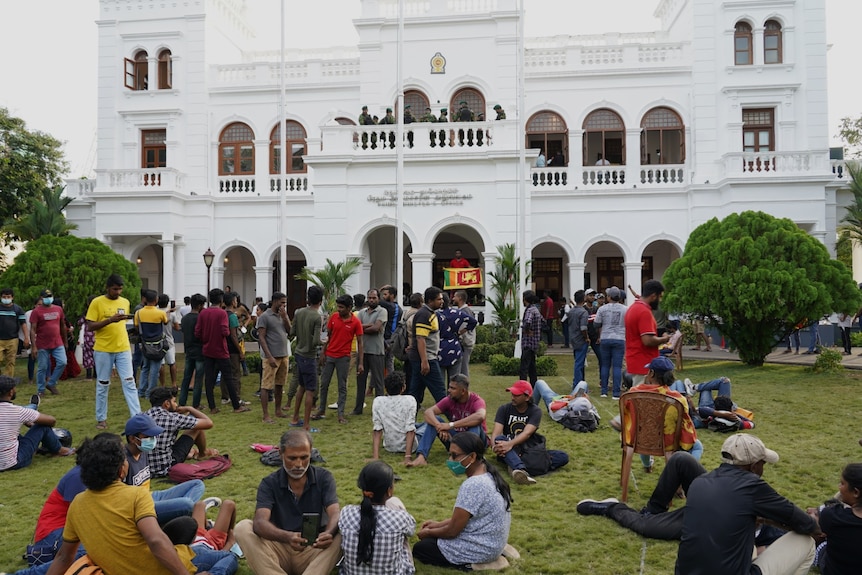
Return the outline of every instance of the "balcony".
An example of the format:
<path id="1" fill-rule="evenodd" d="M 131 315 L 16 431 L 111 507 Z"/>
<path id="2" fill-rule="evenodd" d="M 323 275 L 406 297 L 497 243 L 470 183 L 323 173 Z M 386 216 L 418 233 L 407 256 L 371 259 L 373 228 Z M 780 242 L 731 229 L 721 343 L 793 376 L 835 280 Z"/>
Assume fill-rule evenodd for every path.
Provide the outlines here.
<path id="1" fill-rule="evenodd" d="M 579 166 L 536 168 L 531 169 L 530 181 L 534 191 L 572 191 L 580 189 L 615 189 L 684 187 L 688 170 L 686 165 L 648 165 L 646 166 Z"/>
<path id="2" fill-rule="evenodd" d="M 281 178 L 277 175 L 268 175 L 263 176 L 251 175 L 232 176 L 218 176 L 218 196 L 273 196 L 280 193 L 282 189 Z M 289 174 L 285 176 L 283 188 L 289 193 L 296 193 L 303 194 L 309 192 L 309 182 L 308 174 Z"/>
<path id="3" fill-rule="evenodd" d="M 834 173 L 837 178 L 843 177 L 844 171 L 842 166 L 835 166 L 831 164 L 827 152 L 813 152 L 809 151 L 795 152 L 745 152 L 724 154 L 723 159 L 726 178 L 768 178 L 802 176 L 821 176 Z"/>
<path id="4" fill-rule="evenodd" d="M 67 196 L 72 197 L 81 197 L 89 195 L 120 192 L 145 194 L 182 192 L 183 174 L 172 168 L 152 168 L 148 169 L 96 170 L 97 178 L 93 180 L 67 180 Z"/>
<path id="5" fill-rule="evenodd" d="M 492 149 L 514 149 L 516 128 L 514 121 L 500 121 L 437 123 L 412 123 L 404 126 L 403 138 L 405 155 L 433 154 L 462 155 L 466 152 L 488 152 Z M 358 126 L 347 126 L 333 125 L 322 128 L 324 153 L 349 153 L 361 156 L 395 156 L 397 132 L 395 125 Z"/>

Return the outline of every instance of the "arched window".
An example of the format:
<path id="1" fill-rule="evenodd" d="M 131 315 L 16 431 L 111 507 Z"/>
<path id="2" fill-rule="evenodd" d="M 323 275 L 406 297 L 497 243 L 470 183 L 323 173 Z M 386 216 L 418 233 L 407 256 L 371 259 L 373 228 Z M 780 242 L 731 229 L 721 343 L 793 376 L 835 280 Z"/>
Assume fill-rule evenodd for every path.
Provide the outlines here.
<path id="1" fill-rule="evenodd" d="M 416 122 L 425 114 L 425 110 L 429 105 L 428 97 L 422 92 L 418 90 L 407 90 L 404 94 L 404 102 L 405 108 L 410 105 L 410 110 Z M 393 108 L 397 111 L 397 103 Z"/>
<path id="2" fill-rule="evenodd" d="M 466 102 L 466 107 L 472 114 L 473 121 L 480 121 L 484 120 L 485 104 L 485 98 L 479 91 L 473 88 L 463 88 L 454 93 L 450 101 L 448 114 L 450 121 L 468 121 L 463 119 L 459 120 L 459 117 L 466 118 L 468 114 L 465 112 L 461 114 L 461 102 Z"/>
<path id="3" fill-rule="evenodd" d="M 235 122 L 224 128 L 219 139 L 219 175 L 251 175 L 255 174 L 254 159 L 254 133 L 248 125 L 240 122 Z"/>
<path id="4" fill-rule="evenodd" d="M 753 63 L 752 34 L 752 28 L 747 22 L 738 22 L 735 27 L 734 42 L 734 61 L 735 65 L 749 65 Z"/>
<path id="5" fill-rule="evenodd" d="M 782 31 L 781 24 L 775 20 L 769 20 L 765 23 L 764 32 L 764 64 L 778 64 L 783 62 L 782 44 Z"/>
<path id="6" fill-rule="evenodd" d="M 526 127 L 526 144 L 529 149 L 540 149 L 548 161 L 552 160 L 558 153 L 562 154 L 564 166 L 568 164 L 569 155 L 567 146 L 568 142 L 568 135 L 567 126 L 563 118 L 554 112 L 548 111 L 540 111 L 532 116 L 528 121 Z"/>
<path id="7" fill-rule="evenodd" d="M 625 126 L 619 115 L 610 109 L 599 109 L 590 113 L 585 120 L 583 126 L 584 133 L 583 138 L 583 165 L 625 165 Z"/>
<path id="8" fill-rule="evenodd" d="M 146 51 L 140 50 L 134 55 L 134 59 L 124 58 L 125 65 L 124 82 L 125 87 L 135 91 L 148 90 L 148 55 Z"/>
<path id="9" fill-rule="evenodd" d="M 304 164 L 302 156 L 307 153 L 306 133 L 302 125 L 295 121 L 291 120 L 285 121 L 286 131 L 286 148 L 288 152 L 287 167 L 286 173 L 305 173 L 307 169 Z M 270 174 L 280 174 L 280 144 L 281 138 L 278 124 L 271 132 L 270 141 Z"/>
<path id="10" fill-rule="evenodd" d="M 685 160 L 684 137 L 684 126 L 682 120 L 676 112 L 666 107 L 656 107 L 646 113 L 641 124 L 641 165 L 660 164 L 683 164 Z"/>
<path id="11" fill-rule="evenodd" d="M 164 49 L 159 53 L 158 60 L 158 75 L 159 89 L 172 89 L 172 66 L 171 51 L 168 49 Z"/>

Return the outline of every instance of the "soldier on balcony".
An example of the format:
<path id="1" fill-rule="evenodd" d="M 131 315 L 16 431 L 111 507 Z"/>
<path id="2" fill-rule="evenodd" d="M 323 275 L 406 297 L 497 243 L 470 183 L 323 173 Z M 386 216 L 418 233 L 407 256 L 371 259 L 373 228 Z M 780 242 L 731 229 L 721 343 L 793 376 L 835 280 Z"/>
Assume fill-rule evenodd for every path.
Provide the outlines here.
<path id="1" fill-rule="evenodd" d="M 468 106 L 468 102 L 463 100 L 459 103 L 460 107 L 458 112 L 455 117 L 455 121 L 462 122 L 470 122 L 475 121 L 475 117 L 473 112 Z"/>
<path id="2" fill-rule="evenodd" d="M 501 105 L 497 104 L 498 105 L 495 105 L 493 109 L 495 110 L 496 114 L 496 120 L 505 120 L 506 118 L 506 114 L 504 110 L 502 109 Z"/>

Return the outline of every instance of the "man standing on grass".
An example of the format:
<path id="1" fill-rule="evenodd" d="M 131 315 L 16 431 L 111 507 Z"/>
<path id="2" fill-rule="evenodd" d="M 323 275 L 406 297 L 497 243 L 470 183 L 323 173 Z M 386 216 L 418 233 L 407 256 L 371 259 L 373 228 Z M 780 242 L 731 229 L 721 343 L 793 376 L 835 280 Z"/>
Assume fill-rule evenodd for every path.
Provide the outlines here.
<path id="1" fill-rule="evenodd" d="M 529 380 L 532 385 L 537 381 L 536 357 L 538 352 L 541 335 L 542 317 L 536 306 L 538 299 L 533 290 L 526 290 L 522 295 L 524 310 L 521 328 L 521 356 L 519 374 L 521 380 Z"/>
<path id="2" fill-rule="evenodd" d="M 403 312 L 397 301 L 397 289 L 390 285 L 386 285 L 380 288 L 380 305 L 386 309 L 387 315 L 387 320 L 384 331 L 385 355 L 385 373 L 390 375 L 394 370 L 394 356 L 391 347 L 391 340 L 399 322 L 403 319 Z"/>
<path id="3" fill-rule="evenodd" d="M 575 303 L 568 313 L 567 318 L 569 333 L 569 341 L 573 352 L 574 366 L 572 386 L 573 391 L 579 383 L 585 379 L 585 371 L 586 357 L 589 349 L 590 341 L 588 330 L 589 313 L 584 306 L 585 300 L 585 290 L 579 290 L 573 294 Z"/>
<path id="4" fill-rule="evenodd" d="M 269 403 L 270 394 L 274 394 L 275 406 L 275 416 L 281 418 L 289 417 L 282 410 L 283 388 L 287 379 L 289 363 L 287 335 L 291 329 L 291 323 L 287 314 L 286 303 L 286 294 L 277 292 L 272 295 L 271 304 L 258 318 L 256 324 L 260 346 L 265 357 L 262 376 L 260 398 L 264 423 L 272 424 L 276 423 L 269 415 Z"/>
<path id="5" fill-rule="evenodd" d="M 318 387 L 318 380 L 316 356 L 317 348 L 322 345 L 320 339 L 322 324 L 320 309 L 323 297 L 323 291 L 318 286 L 312 285 L 307 289 L 307 307 L 298 310 L 295 314 L 291 329 L 290 336 L 296 338 L 296 348 L 294 354 L 296 365 L 299 386 L 303 391 L 297 396 L 291 426 L 300 426 L 298 415 L 304 398 L 304 418 L 302 424 L 306 430 L 310 430 L 311 413 L 315 394 Z"/>
<path id="6" fill-rule="evenodd" d="M 344 416 L 347 393 L 347 381 L 350 362 L 352 342 L 356 337 L 357 351 L 357 374 L 361 374 L 364 370 L 364 364 L 363 331 L 362 324 L 352 312 L 353 298 L 347 294 L 339 296 L 336 300 L 337 313 L 330 316 L 327 324 L 328 338 L 321 352 L 319 362 L 323 367 L 321 378 L 321 389 L 319 399 L 319 408 L 313 419 L 322 419 L 324 415 L 323 411 L 327 404 L 327 395 L 333 372 L 337 375 L 338 392 L 337 413 L 339 423 L 348 423 Z"/>
<path id="7" fill-rule="evenodd" d="M 32 343 L 31 354 L 36 352 L 38 360 L 37 381 L 37 392 L 41 397 L 47 388 L 50 393 L 55 395 L 60 394 L 56 387 L 67 363 L 66 354 L 67 328 L 63 308 L 53 304 L 53 293 L 45 288 L 40 295 L 41 305 L 37 305 L 30 314 L 31 338 Z M 52 357 L 55 362 L 55 366 L 48 376 Z"/>
<path id="8" fill-rule="evenodd" d="M 191 310 L 182 317 L 181 326 L 183 337 L 185 360 L 185 365 L 183 377 L 180 388 L 179 405 L 186 406 L 189 386 L 194 375 L 194 388 L 192 405 L 198 409 L 204 384 L 204 359 L 202 353 L 202 342 L 195 335 L 195 327 L 200 313 L 207 300 L 202 294 L 196 293 L 189 298 Z"/>
<path id="9" fill-rule="evenodd" d="M 0 359 L 3 374 L 10 377 L 14 377 L 15 363 L 18 350 L 19 334 L 19 326 L 23 333 L 23 345 L 25 350 L 30 348 L 31 340 L 24 310 L 14 302 L 14 291 L 8 287 L 0 290 Z"/>
<path id="10" fill-rule="evenodd" d="M 627 309 L 625 317 L 625 336 L 626 342 L 625 359 L 628 372 L 632 374 L 633 386 L 643 383 L 648 370 L 645 366 L 653 359 L 659 355 L 659 346 L 669 341 L 670 335 L 657 336 L 657 325 L 652 313 L 653 309 L 658 309 L 664 290 L 663 284 L 656 280 L 649 280 L 644 283 L 641 296 L 632 303 Z"/>
<path id="11" fill-rule="evenodd" d="M 412 317 L 412 344 L 409 348 L 408 358 L 411 366 L 412 374 L 409 392 L 416 400 L 418 407 L 421 402 L 420 398 L 424 395 L 423 389 L 427 389 L 438 403 L 446 396 L 442 371 L 438 357 L 440 346 L 440 332 L 438 318 L 436 312 L 443 304 L 442 290 L 432 285 L 424 291 L 424 305 Z"/>
<path id="12" fill-rule="evenodd" d="M 368 376 L 371 375 L 371 387 L 375 396 L 384 395 L 383 382 L 385 363 L 385 352 L 384 333 L 388 318 L 387 310 L 379 304 L 378 290 L 371 288 L 366 295 L 366 306 L 361 309 L 356 316 L 362 325 L 363 370 L 357 377 L 356 403 L 352 415 L 358 415 L 362 414 Z"/>
<path id="13" fill-rule="evenodd" d="M 475 327 L 467 330 L 465 326 L 459 334 L 462 352 L 460 367 L 460 373 L 469 378 L 469 367 L 470 357 L 476 341 L 476 336 Z M 468 293 L 464 290 L 459 290 L 454 293 L 453 301 L 459 310 L 463 312 L 472 318 L 475 318 L 475 314 L 467 303 L 468 299 Z"/>
<path id="14" fill-rule="evenodd" d="M 94 298 L 89 307 L 85 317 L 88 329 L 95 333 L 94 358 L 97 379 L 96 390 L 96 409 L 97 429 L 107 429 L 107 410 L 108 394 L 112 370 L 116 368 L 119 375 L 130 416 L 141 412 L 140 402 L 132 370 L 132 359 L 129 340 L 125 321 L 132 319 L 129 301 L 121 296 L 124 284 L 123 277 L 113 273 L 106 281 L 106 291 L 105 295 Z"/>

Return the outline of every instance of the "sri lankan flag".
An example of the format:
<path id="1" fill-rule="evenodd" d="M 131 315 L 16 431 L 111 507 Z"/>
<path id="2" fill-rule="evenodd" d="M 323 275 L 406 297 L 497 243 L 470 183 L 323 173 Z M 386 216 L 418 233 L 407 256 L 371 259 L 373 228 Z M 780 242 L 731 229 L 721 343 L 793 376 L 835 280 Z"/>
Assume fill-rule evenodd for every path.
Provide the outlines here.
<path id="1" fill-rule="evenodd" d="M 481 268 L 444 268 L 444 289 L 455 289 L 478 288 L 483 287 Z"/>

